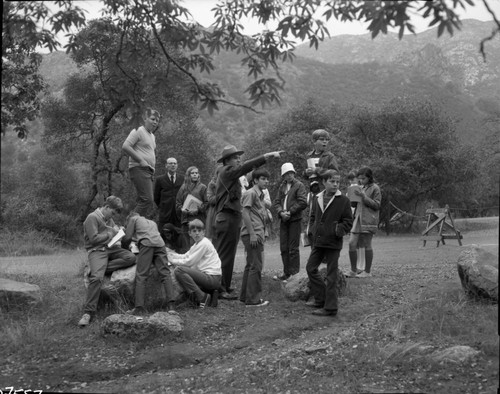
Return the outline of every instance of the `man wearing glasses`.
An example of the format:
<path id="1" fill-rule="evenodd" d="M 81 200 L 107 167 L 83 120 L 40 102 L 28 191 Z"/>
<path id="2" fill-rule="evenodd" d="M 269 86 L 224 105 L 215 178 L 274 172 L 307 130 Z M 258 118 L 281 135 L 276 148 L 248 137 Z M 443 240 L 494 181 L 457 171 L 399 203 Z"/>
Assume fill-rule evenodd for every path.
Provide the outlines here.
<path id="1" fill-rule="evenodd" d="M 181 227 L 180 219 L 177 215 L 176 210 L 176 197 L 178 192 L 184 181 L 184 177 L 177 174 L 178 163 L 176 159 L 171 157 L 166 160 L 166 173 L 156 179 L 154 190 L 154 203 L 158 206 L 159 212 L 158 228 L 162 230 L 165 224 L 170 223 L 177 227 Z"/>
<path id="2" fill-rule="evenodd" d="M 113 221 L 113 215 L 119 213 L 123 207 L 121 199 L 114 196 L 109 196 L 106 200 L 103 207 L 98 208 L 93 212 L 89 214 L 83 224 L 84 228 L 84 237 L 85 245 L 88 255 L 88 262 L 90 270 L 86 301 L 84 308 L 84 313 L 78 324 L 81 327 L 86 327 L 96 312 L 101 289 L 102 282 L 106 274 L 108 275 L 117 270 L 125 268 L 135 264 L 136 260 L 135 255 L 131 252 L 122 248 L 120 243 L 109 246 L 108 244 L 120 229 Z"/>

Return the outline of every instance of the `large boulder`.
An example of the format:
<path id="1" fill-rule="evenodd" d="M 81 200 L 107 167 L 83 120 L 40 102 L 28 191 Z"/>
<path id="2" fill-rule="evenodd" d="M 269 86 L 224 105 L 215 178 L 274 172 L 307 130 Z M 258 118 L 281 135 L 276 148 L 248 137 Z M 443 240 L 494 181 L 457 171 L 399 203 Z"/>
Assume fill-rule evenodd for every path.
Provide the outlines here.
<path id="1" fill-rule="evenodd" d="M 42 300 L 42 294 L 39 286 L 23 282 L 18 282 L 10 279 L 0 278 L 0 311 L 7 311 L 15 309 L 22 309 L 31 307 L 39 304 Z"/>
<path id="2" fill-rule="evenodd" d="M 150 316 L 137 316 L 122 314 L 114 314 L 105 318 L 101 326 L 103 333 L 123 338 L 136 339 L 142 339 L 160 335 L 172 338 L 178 337 L 183 331 L 184 327 L 183 320 L 177 312 L 173 311 L 167 312 L 157 312 Z"/>
<path id="3" fill-rule="evenodd" d="M 136 271 L 136 265 L 127 268 L 115 271 L 109 276 L 105 276 L 101 289 L 101 294 L 98 307 L 102 307 L 105 303 L 110 303 L 123 310 L 134 304 L 135 277 Z M 156 269 L 152 266 L 149 278 L 146 283 L 146 293 L 145 302 L 147 308 L 149 306 L 154 307 L 161 306 L 164 302 L 166 295 L 159 275 Z M 175 299 L 180 299 L 183 291 L 173 273 L 173 266 L 170 269 L 173 285 Z M 84 271 L 84 281 L 85 287 L 88 287 L 88 281 L 89 269 L 87 265 Z"/>
<path id="4" fill-rule="evenodd" d="M 283 288 L 286 298 L 292 301 L 304 300 L 308 300 L 310 296 L 310 286 L 308 277 L 306 272 L 299 272 L 298 274 L 294 275 L 288 279 Z M 339 296 L 341 296 L 345 293 L 346 285 L 347 285 L 344 273 L 339 269 L 337 277 L 337 288 Z M 320 269 L 319 272 L 323 279 L 327 278 L 326 277 L 326 267 Z"/>
<path id="5" fill-rule="evenodd" d="M 498 303 L 498 257 L 480 248 L 476 245 L 475 244 L 461 252 L 457 264 L 458 272 L 463 288 L 468 295 L 475 298 L 484 298 Z"/>

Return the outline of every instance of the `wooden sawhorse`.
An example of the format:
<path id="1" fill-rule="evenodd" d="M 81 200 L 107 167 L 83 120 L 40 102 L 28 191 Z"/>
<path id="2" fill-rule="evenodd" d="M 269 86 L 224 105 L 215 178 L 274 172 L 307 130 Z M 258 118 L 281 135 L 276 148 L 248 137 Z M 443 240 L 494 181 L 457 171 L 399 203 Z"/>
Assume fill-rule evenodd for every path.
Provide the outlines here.
<path id="1" fill-rule="evenodd" d="M 428 215 L 427 226 L 425 230 L 422 234 L 423 246 L 426 247 L 426 241 L 436 241 L 438 248 L 441 241 L 444 246 L 445 244 L 445 239 L 457 239 L 460 246 L 462 246 L 461 240 L 463 237 L 460 233 L 460 231 L 456 229 L 452 218 L 450 212 L 448 205 L 443 208 L 432 208 L 427 210 L 426 213 Z M 453 231 L 453 233 L 442 233 L 445 228 Z M 437 230 L 437 235 L 430 234 L 432 230 Z M 449 222 L 446 220 L 449 219 Z"/>

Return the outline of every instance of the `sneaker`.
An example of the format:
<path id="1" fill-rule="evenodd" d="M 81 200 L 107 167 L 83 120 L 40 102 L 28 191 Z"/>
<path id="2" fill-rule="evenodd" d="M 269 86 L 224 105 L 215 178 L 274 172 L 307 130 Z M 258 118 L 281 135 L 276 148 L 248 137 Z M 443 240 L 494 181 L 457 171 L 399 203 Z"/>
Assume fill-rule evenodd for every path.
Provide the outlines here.
<path id="1" fill-rule="evenodd" d="M 146 312 L 145 308 L 141 306 L 139 306 L 132 309 L 126 311 L 126 314 L 130 315 L 134 315 L 136 316 L 145 314 Z"/>
<path id="2" fill-rule="evenodd" d="M 87 313 L 85 313 L 79 321 L 77 325 L 83 328 L 89 325 L 91 319 L 91 315 Z"/>
<path id="3" fill-rule="evenodd" d="M 348 273 L 344 275 L 348 278 L 355 278 L 358 274 L 358 272 L 351 271 Z"/>
<path id="4" fill-rule="evenodd" d="M 203 309 L 206 306 L 210 305 L 211 301 L 211 297 L 210 294 L 207 293 L 204 297 L 203 299 L 199 304 L 199 308 Z"/>
<path id="5" fill-rule="evenodd" d="M 287 281 L 290 277 L 290 275 L 282 274 L 284 275 L 279 276 L 275 275 L 273 278 L 273 280 L 280 281 Z"/>
<path id="6" fill-rule="evenodd" d="M 368 273 L 364 271 L 356 275 L 357 278 L 365 278 L 373 276 L 370 274 L 372 273 Z"/>
<path id="7" fill-rule="evenodd" d="M 260 299 L 258 303 L 254 304 L 246 304 L 246 307 L 258 307 L 265 306 L 269 305 L 269 301 L 261 299 Z"/>

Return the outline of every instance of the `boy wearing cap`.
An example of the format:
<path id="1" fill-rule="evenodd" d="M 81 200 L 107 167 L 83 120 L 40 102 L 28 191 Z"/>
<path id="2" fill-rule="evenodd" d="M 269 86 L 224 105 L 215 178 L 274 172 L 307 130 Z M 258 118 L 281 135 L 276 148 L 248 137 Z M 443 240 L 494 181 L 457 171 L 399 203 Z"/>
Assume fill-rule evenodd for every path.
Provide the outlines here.
<path id="1" fill-rule="evenodd" d="M 313 145 L 313 150 L 307 154 L 307 167 L 305 171 L 305 174 L 309 179 L 311 187 L 317 183 L 320 188 L 323 189 L 323 185 L 320 179 L 321 173 L 329 169 L 339 170 L 338 164 L 334 155 L 331 151 L 328 150 L 328 144 L 331 138 L 329 132 L 324 129 L 317 129 L 312 133 Z"/>
<path id="2" fill-rule="evenodd" d="M 241 157 L 243 151 L 238 150 L 234 145 L 227 145 L 223 150 L 220 158 L 218 162 L 222 163 L 216 183 L 215 224 L 214 222 L 215 236 L 213 242 L 222 263 L 222 282 L 220 290 L 220 297 L 223 299 L 237 299 L 237 297 L 231 294 L 232 290 L 230 286 L 232 278 L 235 257 L 240 236 L 240 230 L 242 219 L 242 207 L 241 203 L 242 189 L 239 178 L 254 169 L 264 164 L 271 158 L 279 158 L 281 151 L 269 152 L 255 158 L 241 163 Z"/>
<path id="3" fill-rule="evenodd" d="M 299 245 L 301 230 L 302 212 L 307 206 L 307 193 L 304 184 L 295 178 L 295 171 L 292 163 L 284 163 L 281 168 L 281 174 L 283 181 L 280 186 L 277 198 L 274 201 L 274 207 L 280 219 L 280 249 L 283 266 L 283 275 L 276 276 L 272 279 L 285 281 L 291 276 L 297 274 L 300 269 L 300 260 Z"/>
<path id="4" fill-rule="evenodd" d="M 109 196 L 102 207 L 98 208 L 93 212 L 89 214 L 83 224 L 84 230 L 84 237 L 85 247 L 88 253 L 89 273 L 89 282 L 84 310 L 84 313 L 78 324 L 81 327 L 86 327 L 96 312 L 102 284 L 105 274 L 110 274 L 114 271 L 128 267 L 136 263 L 135 255 L 131 252 L 122 248 L 117 243 L 115 246 L 107 247 L 109 242 L 119 230 L 112 218 L 115 214 L 120 212 L 123 207 L 121 199 L 114 196 Z"/>

